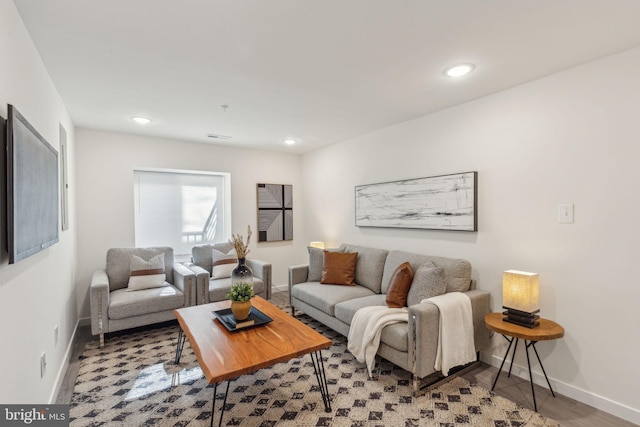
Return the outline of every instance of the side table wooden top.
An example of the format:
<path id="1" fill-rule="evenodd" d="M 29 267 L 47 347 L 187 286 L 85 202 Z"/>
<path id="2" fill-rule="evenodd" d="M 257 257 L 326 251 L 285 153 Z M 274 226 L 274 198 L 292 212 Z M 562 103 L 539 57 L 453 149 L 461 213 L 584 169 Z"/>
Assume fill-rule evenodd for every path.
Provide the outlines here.
<path id="1" fill-rule="evenodd" d="M 502 319 L 504 315 L 496 312 L 487 314 L 484 319 L 486 327 L 491 330 L 512 337 L 532 341 L 553 340 L 564 336 L 564 328 L 555 322 L 542 318 L 538 319 L 540 325 L 534 328 L 529 328 L 503 321 Z"/>

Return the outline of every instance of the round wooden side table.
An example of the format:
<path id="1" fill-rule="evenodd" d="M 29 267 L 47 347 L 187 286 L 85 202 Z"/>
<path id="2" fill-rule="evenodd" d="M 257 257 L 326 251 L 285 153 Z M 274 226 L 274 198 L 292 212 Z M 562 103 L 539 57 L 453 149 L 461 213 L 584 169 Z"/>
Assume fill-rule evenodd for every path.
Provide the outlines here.
<path id="1" fill-rule="evenodd" d="M 529 353 L 529 347 L 533 348 L 552 395 L 555 396 L 535 346 L 538 341 L 551 340 L 564 337 L 564 330 L 562 326 L 550 320 L 542 318 L 538 319 L 540 325 L 534 328 L 529 328 L 503 321 L 503 313 L 488 313 L 484 319 L 486 327 L 491 330 L 500 333 L 509 343 L 502 362 L 491 389 L 493 391 L 497 382 L 512 345 L 515 339 L 508 376 L 510 378 L 511 370 L 519 339 L 524 340 L 525 344 L 528 368 L 534 405 L 534 409 L 537 413 L 537 406 L 531 369 Z"/>

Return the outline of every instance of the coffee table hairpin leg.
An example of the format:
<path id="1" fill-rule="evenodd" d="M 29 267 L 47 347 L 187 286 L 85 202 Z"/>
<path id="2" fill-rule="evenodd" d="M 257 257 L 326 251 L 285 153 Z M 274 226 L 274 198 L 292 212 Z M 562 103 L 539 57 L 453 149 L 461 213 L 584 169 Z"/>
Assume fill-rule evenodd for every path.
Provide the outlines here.
<path id="1" fill-rule="evenodd" d="M 319 350 L 310 354 L 314 368 L 314 370 L 318 383 L 319 388 L 322 396 L 325 407 L 325 412 L 330 412 L 332 411 L 330 402 L 330 398 L 328 390 L 328 385 L 322 357 L 321 350 Z"/>
<path id="2" fill-rule="evenodd" d="M 230 384 L 233 379 L 227 380 L 227 385 L 224 397 L 219 420 L 218 427 L 221 426 L 224 415 L 229 388 Z M 213 427 L 214 422 L 215 410 L 215 403 L 217 395 L 217 389 L 218 383 L 215 383 L 214 386 L 212 409 L 211 419 L 210 426 Z"/>
<path id="3" fill-rule="evenodd" d="M 314 372 L 316 377 L 325 407 L 325 412 L 330 412 L 332 411 L 330 403 L 330 399 L 328 391 L 328 385 L 322 357 L 321 350 L 319 350 L 310 354 L 314 368 Z M 218 423 L 218 427 L 221 426 L 225 411 L 227 398 L 230 384 L 233 379 L 228 380 Z M 214 423 L 215 409 L 215 403 L 217 395 L 217 391 L 218 383 L 214 383 L 212 410 L 210 426 L 213 427 Z"/>
<path id="4" fill-rule="evenodd" d="M 184 345 L 186 340 L 186 336 L 183 332 L 182 328 L 180 328 L 179 331 L 177 343 L 175 359 L 174 363 L 179 365 L 179 363 Z"/>

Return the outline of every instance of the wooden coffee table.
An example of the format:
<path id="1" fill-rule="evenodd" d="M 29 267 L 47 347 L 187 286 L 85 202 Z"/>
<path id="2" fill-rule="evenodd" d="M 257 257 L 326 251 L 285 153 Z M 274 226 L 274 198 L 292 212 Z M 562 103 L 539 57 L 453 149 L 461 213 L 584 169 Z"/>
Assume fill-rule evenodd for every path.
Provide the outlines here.
<path id="1" fill-rule="evenodd" d="M 180 325 L 175 362 L 179 362 L 185 338 L 188 338 L 202 370 L 209 384 L 214 384 L 214 388 L 211 423 L 213 425 L 217 387 L 220 382 L 227 381 L 219 423 L 221 425 L 230 382 L 237 377 L 310 353 L 326 412 L 331 412 L 330 401 L 321 350 L 332 346 L 332 341 L 260 297 L 255 296 L 251 304 L 274 321 L 265 325 L 230 333 L 214 315 L 213 311 L 230 308 L 230 300 L 178 309 L 173 311 Z"/>

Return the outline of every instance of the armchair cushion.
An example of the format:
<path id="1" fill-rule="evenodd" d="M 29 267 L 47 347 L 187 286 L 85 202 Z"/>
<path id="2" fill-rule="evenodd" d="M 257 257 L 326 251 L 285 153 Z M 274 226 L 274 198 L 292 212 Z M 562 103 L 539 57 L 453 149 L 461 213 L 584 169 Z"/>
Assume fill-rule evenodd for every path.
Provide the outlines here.
<path id="1" fill-rule="evenodd" d="M 183 293 L 173 286 L 168 284 L 165 287 L 140 290 L 135 292 L 128 292 L 124 289 L 117 290 L 110 293 L 110 304 L 108 310 L 108 317 L 111 319 L 122 319 L 170 310 L 180 308 L 185 306 L 185 297 Z"/>
<path id="2" fill-rule="evenodd" d="M 210 276 L 212 273 L 213 262 L 212 251 L 214 249 L 223 253 L 228 253 L 233 247 L 232 243 L 224 242 L 211 245 L 212 244 L 207 244 L 197 245 L 192 248 L 192 262 L 197 265 L 208 271 Z"/>
<path id="3" fill-rule="evenodd" d="M 126 288 L 128 286 L 131 270 L 131 262 L 132 256 L 137 256 L 147 261 L 156 256 L 162 254 L 164 255 L 164 272 L 166 275 L 166 281 L 173 285 L 173 272 L 174 260 L 173 249 L 168 247 L 153 247 L 149 248 L 112 248 L 107 251 L 107 257 L 105 270 L 109 279 L 109 291 Z"/>
<path id="4" fill-rule="evenodd" d="M 135 291 L 144 289 L 168 286 L 170 284 L 164 280 L 166 280 L 164 261 L 164 254 L 159 254 L 147 261 L 135 255 L 132 255 L 130 265 L 131 275 L 128 282 L 127 291 Z"/>
<path id="5" fill-rule="evenodd" d="M 229 274 L 220 274 L 222 278 L 218 277 L 218 269 L 213 277 L 214 263 L 213 257 L 215 253 L 221 254 L 220 257 L 233 255 L 233 259 L 236 259 L 235 249 L 232 244 L 228 243 L 206 244 L 195 245 L 192 249 L 192 262 L 184 264 L 196 274 L 196 304 L 201 304 L 218 301 L 226 300 L 226 294 L 230 288 L 231 284 L 230 274 L 232 269 L 237 265 L 237 260 L 232 264 L 225 265 L 229 268 Z M 253 272 L 254 289 L 255 293 L 269 299 L 271 294 L 271 264 L 257 259 L 246 259 L 246 264 Z"/>
<path id="6" fill-rule="evenodd" d="M 229 252 L 224 253 L 214 248 L 211 250 L 212 254 L 212 270 L 211 279 L 220 279 L 227 278 L 231 277 L 231 273 L 233 269 L 238 265 L 238 261 L 235 249 L 231 249 Z"/>

